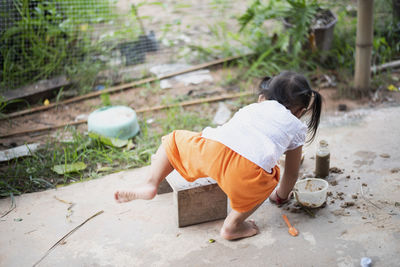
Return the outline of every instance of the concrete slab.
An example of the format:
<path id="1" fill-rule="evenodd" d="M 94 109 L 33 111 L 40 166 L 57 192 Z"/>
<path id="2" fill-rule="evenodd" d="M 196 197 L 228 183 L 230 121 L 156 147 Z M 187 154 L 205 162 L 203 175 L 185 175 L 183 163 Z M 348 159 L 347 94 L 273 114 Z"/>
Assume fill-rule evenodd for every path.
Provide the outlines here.
<path id="1" fill-rule="evenodd" d="M 16 196 L 16 209 L 0 220 L 0 266 L 31 266 L 44 255 L 51 246 L 73 228 L 98 211 L 104 209 L 104 213 L 91 220 L 66 239 L 66 243 L 56 247 L 38 266 L 359 266 L 361 257 L 371 257 L 374 266 L 398 266 L 400 247 L 400 206 L 400 170 L 400 106 L 369 110 L 362 110 L 325 118 L 317 139 L 323 138 L 329 141 L 331 152 L 331 165 L 345 170 L 343 174 L 332 174 L 328 179 L 332 183 L 335 179 L 337 185 L 329 187 L 334 196 L 343 191 L 343 200 L 329 198 L 327 207 L 315 211 L 315 219 L 305 213 L 292 213 L 284 208 L 279 208 L 266 201 L 253 216 L 261 230 L 260 234 L 251 238 L 232 242 L 221 239 L 218 234 L 223 220 L 178 229 L 174 222 L 172 193 L 163 194 L 150 201 L 136 201 L 120 205 L 113 201 L 113 192 L 117 189 L 129 188 L 143 181 L 148 167 L 114 174 L 100 179 L 75 184 L 54 190 Z M 316 141 L 307 147 L 303 168 L 304 173 L 313 172 Z M 287 214 L 291 222 L 300 232 L 298 237 L 289 236 L 281 214 Z M 72 215 L 66 218 L 68 205 L 58 200 L 54 197 L 75 203 Z M 1 214 L 9 208 L 11 199 L 1 199 L 0 204 Z M 355 201 L 354 207 L 340 208 L 344 201 Z M 216 243 L 209 243 L 209 238 L 215 239 Z M 351 195 L 358 195 L 356 200 Z"/>

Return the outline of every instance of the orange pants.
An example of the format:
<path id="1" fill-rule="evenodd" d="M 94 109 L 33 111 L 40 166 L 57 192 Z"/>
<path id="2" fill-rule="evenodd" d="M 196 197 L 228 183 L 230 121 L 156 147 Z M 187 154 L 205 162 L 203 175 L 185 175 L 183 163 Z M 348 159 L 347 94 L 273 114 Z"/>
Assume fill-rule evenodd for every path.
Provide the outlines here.
<path id="1" fill-rule="evenodd" d="M 279 182 L 280 170 L 278 166 L 273 167 L 271 174 L 254 163 L 245 158 L 219 142 L 211 140 L 201 137 L 201 133 L 192 132 L 183 130 L 177 130 L 162 138 L 162 143 L 171 164 L 187 181 L 192 182 L 199 178 L 206 177 L 210 177 L 216 180 L 221 189 L 225 192 L 230 200 L 231 208 L 239 212 L 246 212 L 251 210 L 264 201 L 272 192 Z"/>

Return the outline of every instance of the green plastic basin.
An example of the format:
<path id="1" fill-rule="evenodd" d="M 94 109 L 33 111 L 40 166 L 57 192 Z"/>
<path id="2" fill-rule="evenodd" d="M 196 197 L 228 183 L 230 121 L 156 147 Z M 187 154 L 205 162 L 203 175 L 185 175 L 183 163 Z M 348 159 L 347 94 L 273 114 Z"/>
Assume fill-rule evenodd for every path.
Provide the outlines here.
<path id="1" fill-rule="evenodd" d="M 97 133 L 104 136 L 109 137 L 116 138 L 124 140 L 129 139 L 133 137 L 138 133 L 140 129 L 137 118 L 136 113 L 133 109 L 125 106 L 110 106 L 98 109 L 91 113 L 88 118 L 88 131 Z"/>

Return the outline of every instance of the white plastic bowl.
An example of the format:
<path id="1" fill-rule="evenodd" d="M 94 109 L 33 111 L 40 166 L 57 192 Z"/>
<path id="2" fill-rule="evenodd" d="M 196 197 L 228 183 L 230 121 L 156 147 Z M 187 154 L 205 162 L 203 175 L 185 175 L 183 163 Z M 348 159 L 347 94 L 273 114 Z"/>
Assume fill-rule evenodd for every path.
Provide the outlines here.
<path id="1" fill-rule="evenodd" d="M 129 139 L 136 135 L 140 130 L 136 114 L 134 110 L 129 107 L 123 106 L 110 106 L 98 109 L 91 113 L 88 118 L 88 131 L 97 133 L 107 137 L 122 139 L 124 140 Z"/>
<path id="2" fill-rule="evenodd" d="M 306 207 L 315 208 L 322 206 L 325 202 L 327 198 L 327 190 L 329 186 L 328 182 L 322 179 L 312 178 L 306 178 L 308 179 L 301 180 L 296 183 L 293 190 L 296 200 L 302 205 Z"/>

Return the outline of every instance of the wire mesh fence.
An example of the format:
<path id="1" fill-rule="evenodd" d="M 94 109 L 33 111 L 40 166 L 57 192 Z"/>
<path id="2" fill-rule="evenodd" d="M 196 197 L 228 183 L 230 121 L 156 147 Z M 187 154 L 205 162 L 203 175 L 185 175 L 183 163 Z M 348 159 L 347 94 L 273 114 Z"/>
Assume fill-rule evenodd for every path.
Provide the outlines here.
<path id="1" fill-rule="evenodd" d="M 146 74 L 152 66 L 168 63 L 178 63 L 193 64 L 220 57 L 243 53 L 244 49 L 237 34 L 238 28 L 236 17 L 246 9 L 246 1 L 224 0 L 183 0 L 179 1 L 169 0 L 158 2 L 152 1 L 104 0 L 1 0 L 0 7 L 0 90 L 4 92 L 27 84 L 61 75 L 65 75 L 78 82 L 85 81 L 86 90 L 90 90 L 99 82 L 111 84 L 137 78 Z"/>

